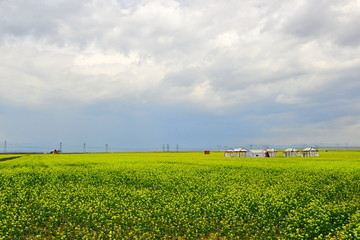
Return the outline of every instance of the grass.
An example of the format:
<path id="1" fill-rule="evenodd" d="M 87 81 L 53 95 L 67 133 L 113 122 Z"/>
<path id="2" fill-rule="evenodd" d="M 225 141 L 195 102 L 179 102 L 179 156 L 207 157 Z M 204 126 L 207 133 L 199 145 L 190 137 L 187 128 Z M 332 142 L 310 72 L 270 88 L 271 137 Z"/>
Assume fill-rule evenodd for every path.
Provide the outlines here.
<path id="1" fill-rule="evenodd" d="M 0 155 L 0 239 L 176 239 L 358 239 L 360 235 L 360 152 L 322 152 L 320 157 L 304 158 L 300 157 L 252 158 L 225 158 L 222 153 L 212 153 L 208 156 L 201 153 L 140 153 L 94 154 L 26 155 Z"/>

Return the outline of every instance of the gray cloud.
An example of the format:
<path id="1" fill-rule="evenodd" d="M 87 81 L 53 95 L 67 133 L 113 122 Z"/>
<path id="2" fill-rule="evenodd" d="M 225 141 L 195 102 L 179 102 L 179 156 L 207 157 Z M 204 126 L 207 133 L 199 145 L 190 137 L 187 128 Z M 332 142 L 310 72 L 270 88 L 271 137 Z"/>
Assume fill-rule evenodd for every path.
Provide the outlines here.
<path id="1" fill-rule="evenodd" d="M 307 39 L 309 41 L 318 40 L 324 42 L 329 41 L 340 45 L 351 46 L 358 46 L 359 42 L 359 37 L 360 31 L 357 27 L 359 23 L 359 8 L 358 3 L 346 0 L 339 1 L 305 1 L 299 6 L 293 10 L 293 14 L 285 20 L 284 27 L 285 32 L 292 34 L 298 37 Z"/>
<path id="2" fill-rule="evenodd" d="M 326 1 L 315 1 L 317 2 L 309 1 L 304 1 L 295 11 L 293 15 L 289 17 L 285 26 L 286 31 L 300 37 L 316 37 L 320 35 L 326 34 L 330 32 L 334 26 L 336 20 L 334 17 L 334 13 L 332 9 L 334 2 L 330 3 Z"/>

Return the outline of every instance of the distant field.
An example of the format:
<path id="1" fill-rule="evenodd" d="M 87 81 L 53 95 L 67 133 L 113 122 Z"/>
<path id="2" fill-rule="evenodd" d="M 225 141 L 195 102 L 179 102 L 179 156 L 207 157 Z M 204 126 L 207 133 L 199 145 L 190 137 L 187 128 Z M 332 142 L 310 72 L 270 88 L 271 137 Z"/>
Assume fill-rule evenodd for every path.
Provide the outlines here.
<path id="1" fill-rule="evenodd" d="M 360 239 L 360 152 L 322 152 L 320 157 L 304 158 L 300 157 L 252 158 L 225 158 L 222 153 L 212 153 L 208 156 L 201 153 L 140 153 L 94 154 L 26 155 L 0 155 L 0 239 L 256 239 Z"/>

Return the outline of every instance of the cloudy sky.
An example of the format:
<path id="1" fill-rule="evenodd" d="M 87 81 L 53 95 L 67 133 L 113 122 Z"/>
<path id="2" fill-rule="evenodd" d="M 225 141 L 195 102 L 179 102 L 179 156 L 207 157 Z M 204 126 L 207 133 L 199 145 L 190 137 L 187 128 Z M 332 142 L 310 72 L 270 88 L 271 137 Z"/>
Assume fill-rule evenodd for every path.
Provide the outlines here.
<path id="1" fill-rule="evenodd" d="M 234 147 L 255 145 L 336 144 L 360 145 L 360 1 L 355 0 L 245 0 L 241 1 L 193 0 L 0 0 L 0 149 L 6 140 L 8 150 L 22 147 L 51 149 L 63 144 L 64 151 L 81 150 L 84 142 L 89 151 L 103 150 L 106 143 L 110 150 L 160 150 L 166 143 L 173 149 L 178 143 L 179 149 Z"/>

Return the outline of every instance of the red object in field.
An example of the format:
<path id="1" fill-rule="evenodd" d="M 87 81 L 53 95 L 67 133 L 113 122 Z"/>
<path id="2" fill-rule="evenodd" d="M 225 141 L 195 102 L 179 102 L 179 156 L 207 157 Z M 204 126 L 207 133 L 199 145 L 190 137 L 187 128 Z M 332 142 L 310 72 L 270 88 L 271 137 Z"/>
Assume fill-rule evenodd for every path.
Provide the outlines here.
<path id="1" fill-rule="evenodd" d="M 50 154 L 58 154 L 62 152 L 59 150 L 53 150 L 55 151 L 51 151 Z"/>

